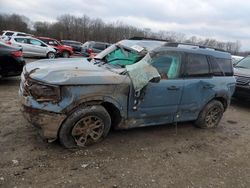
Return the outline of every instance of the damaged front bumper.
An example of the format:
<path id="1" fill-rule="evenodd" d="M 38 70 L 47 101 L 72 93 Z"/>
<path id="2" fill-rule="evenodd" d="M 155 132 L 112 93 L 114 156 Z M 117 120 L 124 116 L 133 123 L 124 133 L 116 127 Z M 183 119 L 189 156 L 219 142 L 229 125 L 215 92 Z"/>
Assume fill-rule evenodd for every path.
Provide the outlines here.
<path id="1" fill-rule="evenodd" d="M 21 110 L 25 118 L 30 123 L 36 127 L 40 129 L 40 133 L 42 137 L 43 138 L 49 141 L 53 141 L 53 140 L 57 139 L 58 132 L 60 127 L 62 123 L 66 117 L 66 115 L 52 112 L 44 111 L 45 110 L 36 109 L 23 105 L 22 106 Z"/>

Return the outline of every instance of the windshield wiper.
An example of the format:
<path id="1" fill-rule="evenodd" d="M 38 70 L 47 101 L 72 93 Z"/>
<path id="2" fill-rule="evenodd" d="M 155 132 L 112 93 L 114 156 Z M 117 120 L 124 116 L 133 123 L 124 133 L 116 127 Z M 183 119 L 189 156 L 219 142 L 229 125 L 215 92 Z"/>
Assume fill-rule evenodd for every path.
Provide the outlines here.
<path id="1" fill-rule="evenodd" d="M 236 68 L 242 68 L 247 69 L 247 67 L 241 66 L 236 66 Z"/>

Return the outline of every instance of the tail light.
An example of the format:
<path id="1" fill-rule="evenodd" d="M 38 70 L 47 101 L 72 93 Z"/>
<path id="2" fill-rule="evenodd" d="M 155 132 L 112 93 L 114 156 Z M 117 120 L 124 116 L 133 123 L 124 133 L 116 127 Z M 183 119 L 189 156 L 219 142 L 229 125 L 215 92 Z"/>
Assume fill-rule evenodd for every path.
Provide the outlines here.
<path id="1" fill-rule="evenodd" d="M 14 57 L 22 57 L 23 54 L 22 51 L 13 51 L 15 52 L 11 52 L 11 55 Z"/>
<path id="2" fill-rule="evenodd" d="M 86 49 L 86 52 L 89 54 L 93 53 L 93 50 L 89 48 L 90 49 Z"/>
<path id="3" fill-rule="evenodd" d="M 11 42 L 9 41 L 4 42 L 9 45 L 11 45 Z"/>

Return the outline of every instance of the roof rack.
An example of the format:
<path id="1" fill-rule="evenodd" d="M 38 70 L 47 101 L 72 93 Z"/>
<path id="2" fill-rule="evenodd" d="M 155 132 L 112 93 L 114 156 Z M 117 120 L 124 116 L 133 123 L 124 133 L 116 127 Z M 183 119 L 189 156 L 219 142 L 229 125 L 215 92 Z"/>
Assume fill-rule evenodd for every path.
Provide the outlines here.
<path id="1" fill-rule="evenodd" d="M 211 49 L 217 51 L 226 52 L 228 52 L 222 49 L 215 48 L 208 46 L 199 45 L 190 43 L 183 43 L 173 42 L 169 42 L 165 44 L 165 46 L 174 47 L 178 47 L 178 45 L 182 45 L 193 46 L 203 49 Z"/>
<path id="2" fill-rule="evenodd" d="M 155 38 L 145 37 L 138 37 L 137 36 L 129 38 L 129 40 L 153 40 L 157 41 L 170 42 L 167 40 L 159 39 Z"/>

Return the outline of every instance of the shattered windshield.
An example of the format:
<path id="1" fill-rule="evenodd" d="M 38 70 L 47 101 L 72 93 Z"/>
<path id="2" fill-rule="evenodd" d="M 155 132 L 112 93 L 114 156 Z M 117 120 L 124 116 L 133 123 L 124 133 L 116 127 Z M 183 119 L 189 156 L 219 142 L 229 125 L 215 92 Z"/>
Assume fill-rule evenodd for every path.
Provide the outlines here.
<path id="1" fill-rule="evenodd" d="M 102 60 L 106 64 L 119 66 L 121 68 L 125 68 L 126 65 L 130 65 L 134 64 L 139 61 L 150 51 L 157 47 L 161 46 L 166 43 L 165 42 L 159 41 L 153 41 L 133 40 L 123 40 L 111 46 L 104 50 L 95 57 L 95 59 Z"/>

